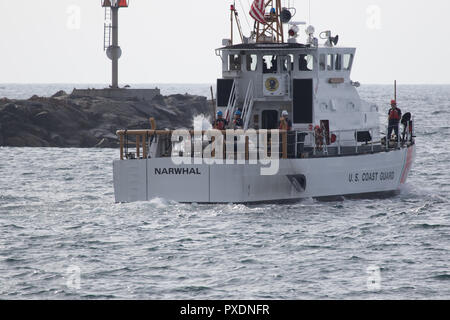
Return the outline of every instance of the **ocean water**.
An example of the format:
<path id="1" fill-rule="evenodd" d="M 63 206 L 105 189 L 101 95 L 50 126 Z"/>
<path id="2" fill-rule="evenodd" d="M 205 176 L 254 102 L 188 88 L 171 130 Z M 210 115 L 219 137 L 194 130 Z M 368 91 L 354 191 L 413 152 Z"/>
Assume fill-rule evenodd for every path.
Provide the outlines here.
<path id="1" fill-rule="evenodd" d="M 309 199 L 286 205 L 199 205 L 179 204 L 162 199 L 128 204 L 114 204 L 112 161 L 120 156 L 117 149 L 98 149 L 0 148 L 0 299 L 450 299 L 450 293 L 450 141 L 450 86 L 399 86 L 399 108 L 413 113 L 416 121 L 417 158 L 407 184 L 397 196 L 381 199 L 365 199 L 325 202 Z M 34 94 L 47 95 L 74 85 L 0 85 L 0 95 L 12 98 L 26 98 Z M 362 97 L 380 105 L 380 118 L 385 121 L 392 90 L 391 86 L 362 86 L 360 92 Z M 161 85 L 164 94 L 192 92 L 209 96 L 209 85 Z"/>

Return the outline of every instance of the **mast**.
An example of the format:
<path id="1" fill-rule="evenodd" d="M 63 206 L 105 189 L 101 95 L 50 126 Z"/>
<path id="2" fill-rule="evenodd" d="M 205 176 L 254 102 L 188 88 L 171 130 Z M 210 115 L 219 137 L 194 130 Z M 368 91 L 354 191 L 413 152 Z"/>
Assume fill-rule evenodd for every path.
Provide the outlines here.
<path id="1" fill-rule="evenodd" d="M 282 9 L 281 4 L 281 0 L 267 0 L 264 5 L 264 11 L 265 23 L 256 20 L 254 30 L 255 39 L 257 43 L 265 42 L 282 43 L 284 42 L 283 24 L 281 21 L 281 15 Z"/>
<path id="2" fill-rule="evenodd" d="M 238 30 L 241 41 L 243 42 L 244 39 L 241 25 L 238 13 L 236 9 L 235 1 L 230 7 L 230 11 L 231 11 L 230 15 L 231 25 L 231 36 L 230 41 L 231 39 L 231 46 L 234 42 L 234 30 L 233 26 L 235 21 Z"/>

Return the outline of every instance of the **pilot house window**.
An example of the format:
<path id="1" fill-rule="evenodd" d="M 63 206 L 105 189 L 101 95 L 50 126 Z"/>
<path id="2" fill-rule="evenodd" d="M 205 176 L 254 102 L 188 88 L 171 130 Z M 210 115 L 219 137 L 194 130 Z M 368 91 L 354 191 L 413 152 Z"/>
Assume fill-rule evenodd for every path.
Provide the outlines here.
<path id="1" fill-rule="evenodd" d="M 328 56 L 327 54 L 327 69 L 328 71 L 332 71 L 334 66 L 334 56 L 333 54 L 329 54 Z"/>
<path id="2" fill-rule="evenodd" d="M 247 55 L 247 71 L 256 71 L 257 69 L 257 65 L 258 59 L 257 55 Z"/>
<path id="3" fill-rule="evenodd" d="M 290 55 L 280 57 L 281 61 L 281 67 L 283 72 L 289 72 L 293 70 L 293 56 L 292 54 L 288 54 Z"/>
<path id="4" fill-rule="evenodd" d="M 269 55 L 263 57 L 263 73 L 277 73 L 278 57 L 275 55 Z"/>
<path id="5" fill-rule="evenodd" d="M 345 54 L 343 58 L 343 62 L 344 70 L 350 71 L 349 70 L 351 69 L 353 61 L 353 54 Z"/>
<path id="6" fill-rule="evenodd" d="M 320 70 L 323 71 L 325 71 L 326 67 L 326 56 L 325 54 L 321 54 L 320 56 L 320 60 L 319 62 L 320 66 Z"/>
<path id="7" fill-rule="evenodd" d="M 240 71 L 241 69 L 241 56 L 237 54 L 230 54 L 229 57 L 229 70 L 232 71 Z"/>
<path id="8" fill-rule="evenodd" d="M 302 71 L 313 71 L 314 64 L 314 60 L 312 55 L 300 54 L 299 59 L 299 70 Z"/>
<path id="9" fill-rule="evenodd" d="M 353 61 L 353 54 L 321 54 L 319 58 L 319 63 L 321 72 L 322 71 L 341 71 L 343 70 L 348 71 L 351 69 Z"/>

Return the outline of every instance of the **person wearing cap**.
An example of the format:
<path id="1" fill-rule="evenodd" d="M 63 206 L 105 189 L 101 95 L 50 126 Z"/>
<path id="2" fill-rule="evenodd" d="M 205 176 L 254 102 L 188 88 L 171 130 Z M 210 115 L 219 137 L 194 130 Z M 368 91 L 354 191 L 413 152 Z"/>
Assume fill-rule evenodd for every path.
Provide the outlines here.
<path id="1" fill-rule="evenodd" d="M 388 140 L 392 139 L 391 138 L 392 131 L 394 131 L 397 137 L 399 137 L 399 124 L 402 117 L 402 113 L 401 111 L 397 106 L 397 104 L 395 100 L 391 100 L 391 108 L 388 113 Z"/>
<path id="2" fill-rule="evenodd" d="M 217 114 L 217 118 L 214 122 L 213 124 L 213 128 L 217 130 L 225 130 L 228 124 L 228 122 L 227 120 L 223 118 L 223 113 L 222 111 L 218 111 Z"/>
<path id="3" fill-rule="evenodd" d="M 323 130 L 320 125 L 316 125 L 314 128 L 314 134 L 315 138 L 316 146 L 318 149 L 318 150 L 322 150 L 323 145 L 324 143 L 324 139 Z"/>
<path id="4" fill-rule="evenodd" d="M 237 110 L 235 113 L 235 117 L 233 121 L 233 129 L 243 129 L 244 126 L 243 121 L 241 117 L 242 113 L 240 110 Z"/>
<path id="5" fill-rule="evenodd" d="M 283 130 L 290 131 L 292 130 L 292 122 L 293 121 L 289 120 L 289 113 L 285 110 L 284 110 L 280 119 L 279 128 L 279 130 Z"/>
<path id="6" fill-rule="evenodd" d="M 288 156 L 294 155 L 295 153 L 295 133 L 291 132 L 292 128 L 292 122 L 289 118 L 289 114 L 286 110 L 282 111 L 282 112 L 279 124 L 279 130 L 283 131 L 287 131 L 287 140 Z M 280 135 L 280 152 L 282 152 L 282 138 Z"/>

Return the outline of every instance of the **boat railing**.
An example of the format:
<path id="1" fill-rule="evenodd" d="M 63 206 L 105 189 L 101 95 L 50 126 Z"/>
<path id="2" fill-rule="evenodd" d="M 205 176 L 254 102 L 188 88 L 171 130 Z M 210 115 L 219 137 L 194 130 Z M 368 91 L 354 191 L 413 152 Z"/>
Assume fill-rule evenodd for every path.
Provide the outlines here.
<path id="1" fill-rule="evenodd" d="M 225 118 L 229 123 L 232 119 L 235 111 L 237 100 L 237 95 L 236 80 L 234 80 L 232 86 L 230 93 L 229 99 L 225 113 Z"/>
<path id="2" fill-rule="evenodd" d="M 223 159 L 231 158 L 249 160 L 252 156 L 252 152 L 256 152 L 258 158 L 262 147 L 266 149 L 267 156 L 272 156 L 271 146 L 278 145 L 279 159 L 303 158 L 354 155 L 385 151 L 382 140 L 374 141 L 378 128 L 368 129 L 336 130 L 326 134 L 317 134 L 314 130 L 300 131 L 294 131 L 277 130 L 279 142 L 272 141 L 273 133 L 269 130 L 251 130 L 221 131 L 223 138 Z M 211 154 L 204 153 L 206 146 L 214 142 L 218 130 L 207 130 L 203 131 L 185 130 L 189 134 L 191 150 L 177 149 L 181 141 L 173 141 L 172 133 L 180 131 L 162 130 L 118 130 L 117 134 L 120 141 L 120 160 L 169 157 L 182 155 L 197 158 L 216 157 L 215 147 L 211 147 Z M 361 132 L 370 133 L 365 142 L 358 141 L 358 137 Z M 227 139 L 227 135 L 233 135 L 235 139 Z M 256 140 L 249 139 L 251 135 L 255 136 Z M 260 146 L 262 140 L 265 145 Z M 238 144 L 245 145 L 238 148 Z M 266 137 L 260 137 L 262 133 Z M 388 151 L 393 149 L 388 147 Z"/>
<path id="3" fill-rule="evenodd" d="M 231 147 L 226 135 L 230 135 L 230 131 L 206 130 L 202 131 L 186 130 L 189 133 L 191 150 L 178 150 L 173 146 L 182 141 L 172 141 L 172 135 L 178 131 L 166 130 L 119 130 L 117 133 L 120 143 L 120 160 L 178 156 L 180 152 L 191 157 L 200 158 L 205 157 L 204 150 L 205 147 L 204 142 L 214 142 L 214 134 L 220 132 L 223 137 L 223 159 L 225 159 L 231 154 L 235 158 L 249 160 L 251 152 L 259 152 L 259 148 L 263 147 L 259 145 L 261 132 L 258 130 L 248 131 L 240 130 L 232 131 L 235 138 L 231 141 Z M 288 136 L 290 132 L 281 130 L 277 130 L 280 141 L 277 143 L 280 147 L 280 158 L 288 159 Z M 271 157 L 272 135 L 269 129 L 264 132 L 266 140 L 267 155 Z M 245 148 L 237 148 L 237 144 L 242 143 L 240 137 L 244 136 Z M 250 138 L 250 135 L 256 136 L 257 142 L 256 146 Z M 208 141 L 203 140 L 206 135 L 210 135 L 212 138 Z M 211 158 L 215 158 L 215 149 L 212 149 Z M 227 152 L 227 148 L 234 148 L 233 152 Z M 237 151 L 241 149 L 245 150 L 243 152 Z M 200 144 L 201 148 L 195 148 Z"/>
<path id="4" fill-rule="evenodd" d="M 415 134 L 414 119 L 413 115 L 412 118 L 403 124 L 403 133 L 400 128 L 402 127 L 399 122 L 397 125 L 398 134 L 395 140 L 392 140 L 391 137 L 388 137 L 389 133 L 389 126 L 387 126 L 385 134 L 385 138 L 384 145 L 387 150 L 394 148 L 396 149 L 400 148 L 409 143 L 412 144 L 414 143 Z"/>

